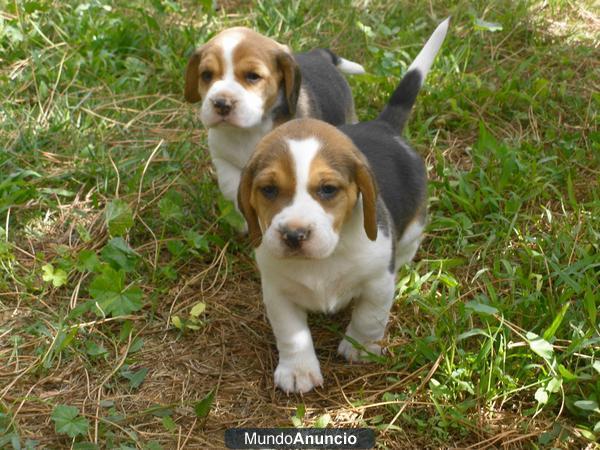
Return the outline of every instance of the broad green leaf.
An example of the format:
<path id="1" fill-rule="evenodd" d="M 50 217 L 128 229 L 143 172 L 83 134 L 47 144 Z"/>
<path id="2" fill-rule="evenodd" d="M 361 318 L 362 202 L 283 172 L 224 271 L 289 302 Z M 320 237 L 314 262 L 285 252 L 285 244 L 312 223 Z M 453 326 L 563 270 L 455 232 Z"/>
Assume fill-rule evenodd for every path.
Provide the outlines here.
<path id="1" fill-rule="evenodd" d="M 183 255 L 187 249 L 187 247 L 185 243 L 181 240 L 171 240 L 167 241 L 166 246 L 169 252 L 175 257 L 179 257 Z"/>
<path id="2" fill-rule="evenodd" d="M 52 264 L 47 264 L 42 266 L 43 276 L 42 275 L 43 280 L 47 282 L 51 282 L 54 287 L 59 287 L 64 285 L 67 281 L 67 274 L 64 270 L 60 269 L 55 269 Z"/>
<path id="3" fill-rule="evenodd" d="M 79 411 L 76 407 L 64 405 L 57 405 L 53 411 L 51 417 L 55 424 L 56 433 L 65 434 L 72 438 L 86 433 L 89 426 L 88 420 L 83 417 L 79 416 Z"/>
<path id="4" fill-rule="evenodd" d="M 207 417 L 211 409 L 215 394 L 215 390 L 213 388 L 201 401 L 194 403 L 194 410 L 197 418 L 202 418 Z"/>
<path id="5" fill-rule="evenodd" d="M 100 262 L 98 257 L 94 251 L 88 250 L 82 250 L 77 257 L 76 268 L 80 271 L 84 272 L 85 271 L 92 272 L 97 270 L 100 266 Z"/>
<path id="6" fill-rule="evenodd" d="M 184 217 L 182 205 L 183 201 L 181 195 L 174 191 L 170 191 L 158 202 L 160 218 L 166 221 L 173 220 L 178 220 Z"/>
<path id="7" fill-rule="evenodd" d="M 582 400 L 574 402 L 574 405 L 579 408 L 588 411 L 595 411 L 600 413 L 600 410 L 596 401 L 590 400 Z"/>
<path id="8" fill-rule="evenodd" d="M 131 371 L 128 369 L 122 371 L 121 374 L 123 377 L 129 380 L 130 386 L 132 389 L 136 389 L 141 385 L 145 378 L 148 372 L 148 368 L 142 368 L 136 371 Z"/>
<path id="9" fill-rule="evenodd" d="M 175 431 L 177 427 L 175 423 L 171 417 L 167 415 L 167 416 L 162 417 L 162 422 L 163 426 L 167 431 L 171 432 Z"/>
<path id="10" fill-rule="evenodd" d="M 107 354 L 108 352 L 105 347 L 100 344 L 99 346 L 96 342 L 95 342 L 91 340 L 87 340 L 85 343 L 85 350 L 88 355 L 93 357 L 97 357 L 102 356 Z"/>
<path id="11" fill-rule="evenodd" d="M 600 360 L 596 360 L 592 365 L 592 366 L 600 375 Z"/>
<path id="12" fill-rule="evenodd" d="M 91 283 L 89 289 L 90 294 L 96 302 L 96 306 L 100 309 L 99 314 L 117 316 L 130 314 L 141 309 L 143 305 L 142 301 L 143 293 L 139 287 L 124 287 L 125 274 L 121 271 L 116 271 L 110 267 L 105 267 L 102 273 L 95 278 Z"/>
<path id="13" fill-rule="evenodd" d="M 245 225 L 245 220 L 235 207 L 233 203 L 220 197 L 217 201 L 220 213 L 220 219 L 231 226 L 236 229 L 242 229 Z"/>
<path id="14" fill-rule="evenodd" d="M 145 343 L 144 339 L 139 337 L 135 337 L 137 338 L 134 338 L 129 349 L 128 354 L 132 354 L 137 352 L 142 349 Z"/>
<path id="15" fill-rule="evenodd" d="M 209 242 L 206 237 L 195 232 L 191 230 L 186 230 L 183 234 L 188 244 L 192 246 L 193 248 L 202 252 L 207 252 L 209 249 Z"/>
<path id="16" fill-rule="evenodd" d="M 582 436 L 590 441 L 596 441 L 596 437 L 593 433 L 586 429 L 582 428 L 577 428 L 576 426 L 575 430 L 581 434 Z"/>
<path id="17" fill-rule="evenodd" d="M 121 236 L 127 233 L 127 232 L 133 225 L 133 214 L 129 205 L 121 199 L 115 199 L 106 206 L 105 217 L 109 232 L 111 236 Z"/>
<path id="18" fill-rule="evenodd" d="M 538 388 L 536 391 L 534 396 L 539 405 L 543 405 L 547 403 L 549 396 L 547 391 L 543 388 Z"/>
<path id="19" fill-rule="evenodd" d="M 196 318 L 205 311 L 206 307 L 205 303 L 203 302 L 197 302 L 192 308 L 190 312 L 190 314 L 192 317 Z"/>
<path id="20" fill-rule="evenodd" d="M 102 259 L 107 262 L 116 270 L 122 269 L 127 272 L 130 272 L 134 270 L 140 258 L 139 254 L 134 251 L 121 237 L 110 239 L 101 252 Z"/>
<path id="21" fill-rule="evenodd" d="M 553 346 L 548 342 L 542 338 L 533 333 L 528 332 L 526 336 L 531 350 L 548 361 L 551 361 L 553 354 Z"/>

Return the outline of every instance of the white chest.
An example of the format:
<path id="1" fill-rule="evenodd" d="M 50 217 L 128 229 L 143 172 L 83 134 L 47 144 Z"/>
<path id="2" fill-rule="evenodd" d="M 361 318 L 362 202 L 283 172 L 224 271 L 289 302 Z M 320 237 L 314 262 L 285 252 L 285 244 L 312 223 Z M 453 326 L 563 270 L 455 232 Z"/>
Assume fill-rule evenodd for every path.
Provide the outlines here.
<path id="1" fill-rule="evenodd" d="M 208 134 L 208 141 L 210 154 L 213 159 L 223 160 L 241 170 L 247 163 L 260 139 L 272 129 L 272 123 L 270 120 L 253 128 L 247 129 L 241 129 L 236 127 L 226 126 L 220 126 L 209 129 Z"/>
<path id="2" fill-rule="evenodd" d="M 256 259 L 261 271 L 263 284 L 267 284 L 278 292 L 280 296 L 310 311 L 332 313 L 346 307 L 352 299 L 360 297 L 367 284 L 389 273 L 389 267 L 392 246 L 389 238 L 382 236 L 376 242 L 362 241 L 346 247 L 342 244 L 331 257 L 321 260 L 279 259 L 271 257 L 261 246 L 256 251 Z"/>

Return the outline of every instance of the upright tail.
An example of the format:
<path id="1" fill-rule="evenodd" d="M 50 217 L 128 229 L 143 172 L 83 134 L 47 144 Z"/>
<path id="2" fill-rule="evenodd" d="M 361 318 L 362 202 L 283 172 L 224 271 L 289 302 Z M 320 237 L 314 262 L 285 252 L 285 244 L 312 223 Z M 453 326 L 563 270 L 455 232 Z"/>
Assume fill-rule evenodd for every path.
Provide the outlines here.
<path id="1" fill-rule="evenodd" d="M 379 115 L 378 119 L 387 122 L 395 128 L 398 132 L 402 131 L 414 104 L 418 93 L 445 38 L 448 28 L 450 17 L 440 23 L 408 69 L 406 73 L 393 93 L 383 112 Z"/>

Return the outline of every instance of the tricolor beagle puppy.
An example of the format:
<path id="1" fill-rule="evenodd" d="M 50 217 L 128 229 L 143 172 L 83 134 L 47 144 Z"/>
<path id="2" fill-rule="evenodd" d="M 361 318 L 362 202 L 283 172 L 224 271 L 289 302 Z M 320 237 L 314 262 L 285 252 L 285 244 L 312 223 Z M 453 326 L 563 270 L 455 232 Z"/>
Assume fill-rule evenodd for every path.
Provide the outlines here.
<path id="1" fill-rule="evenodd" d="M 347 82 L 340 72 L 351 73 L 364 73 L 363 66 L 344 59 L 325 49 L 319 49 L 304 53 L 292 55 L 288 47 L 247 28 L 235 27 L 222 32 L 196 51 L 189 60 L 185 75 L 185 100 L 194 103 L 202 100 L 200 112 L 201 122 L 209 129 L 208 136 L 209 151 L 217 172 L 218 183 L 221 191 L 228 200 L 236 201 L 241 171 L 249 159 L 258 141 L 276 126 L 293 118 L 312 117 L 337 125 L 356 121 L 353 99 Z"/>
<path id="2" fill-rule="evenodd" d="M 242 174 L 238 202 L 248 224 L 250 236 L 256 246 L 256 259 L 261 273 L 263 297 L 276 340 L 280 359 L 274 375 L 276 385 L 286 392 L 308 392 L 323 381 L 307 321 L 307 311 L 333 312 L 355 301 L 351 321 L 337 351 L 349 361 L 359 361 L 369 352 L 378 354 L 395 293 L 395 276 L 399 266 L 412 260 L 420 243 L 426 215 L 426 172 L 422 158 L 399 136 L 421 85 L 446 35 L 448 24 L 447 20 L 440 24 L 404 76 L 383 112 L 374 121 L 336 128 L 322 121 L 311 119 L 294 120 L 280 126 L 263 138 Z"/>

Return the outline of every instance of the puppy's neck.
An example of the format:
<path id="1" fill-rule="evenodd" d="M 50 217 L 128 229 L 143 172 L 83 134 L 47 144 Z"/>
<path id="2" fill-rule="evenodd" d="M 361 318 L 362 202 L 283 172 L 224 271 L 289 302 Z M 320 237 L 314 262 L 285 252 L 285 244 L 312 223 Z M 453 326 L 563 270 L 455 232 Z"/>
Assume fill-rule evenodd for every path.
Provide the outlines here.
<path id="1" fill-rule="evenodd" d="M 245 166 L 253 152 L 256 145 L 262 137 L 272 130 L 274 126 L 272 118 L 264 118 L 258 125 L 248 128 L 242 128 L 226 125 L 211 127 L 208 131 L 208 137 L 209 149 L 212 157 L 225 160 L 237 167 L 241 170 Z"/>
<path id="2" fill-rule="evenodd" d="M 362 194 L 358 199 L 356 204 L 348 220 L 341 227 L 338 245 L 334 251 L 334 254 L 339 251 L 343 251 L 370 242 L 370 241 L 366 234 L 364 227 L 364 222 Z"/>

